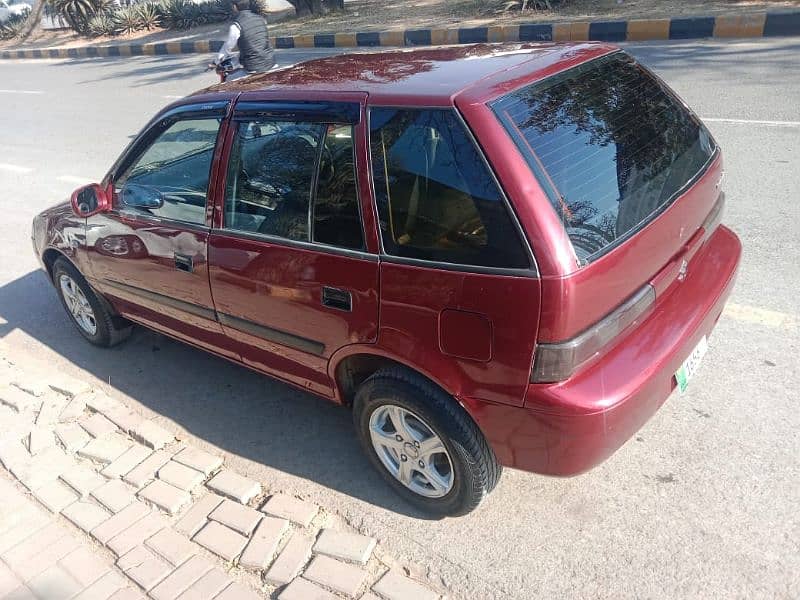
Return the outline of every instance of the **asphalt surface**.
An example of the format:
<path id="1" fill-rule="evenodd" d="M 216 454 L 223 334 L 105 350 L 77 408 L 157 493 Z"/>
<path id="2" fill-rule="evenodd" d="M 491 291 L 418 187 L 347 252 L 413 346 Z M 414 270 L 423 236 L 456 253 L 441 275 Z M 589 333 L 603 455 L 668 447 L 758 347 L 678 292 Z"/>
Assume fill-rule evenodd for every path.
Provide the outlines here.
<path id="1" fill-rule="evenodd" d="M 348 412 L 160 335 L 140 329 L 127 344 L 109 351 L 90 347 L 74 331 L 32 256 L 29 236 L 31 217 L 64 197 L 82 181 L 99 180 L 128 141 L 161 105 L 215 80 L 201 69 L 207 57 L 193 56 L 57 61 L 0 61 L 0 331 L 0 339 L 14 352 L 30 352 L 69 373 L 87 373 L 116 397 L 173 422 L 197 443 L 226 452 L 233 466 L 267 483 L 268 487 L 304 495 L 339 513 L 362 530 L 378 537 L 393 556 L 423 565 L 457 596 L 473 598 L 594 597 L 800 598 L 800 359 L 800 101 L 800 38 L 727 42 L 656 43 L 629 45 L 629 50 L 664 77 L 707 122 L 725 151 L 728 207 L 724 220 L 743 238 L 744 258 L 731 309 L 720 321 L 710 341 L 711 348 L 685 396 L 674 396 L 640 433 L 602 466 L 576 479 L 552 479 L 507 470 L 498 488 L 474 514 L 458 519 L 427 521 L 394 497 L 362 457 L 353 434 Z M 295 62 L 327 51 L 280 51 L 279 62 Z"/>

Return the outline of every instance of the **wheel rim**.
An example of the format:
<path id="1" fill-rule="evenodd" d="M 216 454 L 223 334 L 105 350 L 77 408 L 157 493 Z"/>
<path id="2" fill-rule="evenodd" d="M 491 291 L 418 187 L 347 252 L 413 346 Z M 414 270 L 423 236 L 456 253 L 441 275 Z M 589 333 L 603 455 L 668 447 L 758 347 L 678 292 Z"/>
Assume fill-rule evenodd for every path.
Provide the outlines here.
<path id="1" fill-rule="evenodd" d="M 370 417 L 369 427 L 372 444 L 383 466 L 408 489 L 422 496 L 436 498 L 445 496 L 453 487 L 454 473 L 451 459 L 444 444 L 429 425 L 414 413 L 396 405 L 384 405 L 377 408 Z"/>
<path id="2" fill-rule="evenodd" d="M 97 325 L 95 316 L 91 305 L 79 285 L 68 275 L 62 274 L 59 279 L 60 288 L 68 310 L 74 320 L 82 330 L 91 335 L 95 335 L 97 331 Z"/>

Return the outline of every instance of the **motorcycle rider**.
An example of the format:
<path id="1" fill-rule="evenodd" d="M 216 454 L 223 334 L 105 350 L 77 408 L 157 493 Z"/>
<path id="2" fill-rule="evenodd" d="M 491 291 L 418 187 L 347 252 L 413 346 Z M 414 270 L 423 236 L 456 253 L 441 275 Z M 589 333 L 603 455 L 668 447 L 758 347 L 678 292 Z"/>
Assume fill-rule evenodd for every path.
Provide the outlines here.
<path id="1" fill-rule="evenodd" d="M 262 73 L 270 70 L 275 64 L 273 50 L 269 41 L 266 21 L 264 17 L 255 13 L 250 10 L 250 0 L 233 0 L 233 11 L 236 16 L 229 29 L 228 36 L 215 61 L 209 65 L 210 69 L 216 67 L 232 53 L 234 47 L 239 46 L 239 60 L 241 67 L 228 74 L 226 81 L 240 78 L 255 73 Z"/>

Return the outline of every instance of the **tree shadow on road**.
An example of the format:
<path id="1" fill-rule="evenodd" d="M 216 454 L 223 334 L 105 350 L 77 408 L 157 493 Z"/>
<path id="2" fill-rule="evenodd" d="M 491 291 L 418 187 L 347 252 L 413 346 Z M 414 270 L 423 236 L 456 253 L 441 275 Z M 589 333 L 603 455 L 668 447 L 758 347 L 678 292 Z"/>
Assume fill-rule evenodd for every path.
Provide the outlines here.
<path id="1" fill-rule="evenodd" d="M 359 446 L 352 424 L 350 411 L 270 378 L 144 328 L 136 327 L 131 340 L 110 350 L 89 345 L 73 327 L 43 271 L 34 271 L 0 287 L 0 341 L 15 330 L 20 330 L 110 386 L 111 395 L 124 394 L 156 413 L 164 416 L 193 435 L 227 452 L 294 476 L 306 479 L 382 508 L 416 518 L 427 518 L 399 499 L 371 467 Z"/>
<path id="2" fill-rule="evenodd" d="M 89 58 L 68 60 L 51 64 L 52 68 L 80 65 L 87 71 L 87 78 L 74 82 L 78 85 L 110 81 L 125 81 L 125 87 L 144 87 L 171 81 L 179 81 L 189 79 L 203 73 L 207 65 L 216 56 L 213 54 L 187 54 L 179 57 L 171 56 L 156 56 L 121 58 Z M 119 70 L 121 60 L 127 60 L 136 61 L 137 67 L 133 69 L 126 68 L 123 72 Z M 209 73 L 209 85 L 217 82 L 216 75 Z"/>

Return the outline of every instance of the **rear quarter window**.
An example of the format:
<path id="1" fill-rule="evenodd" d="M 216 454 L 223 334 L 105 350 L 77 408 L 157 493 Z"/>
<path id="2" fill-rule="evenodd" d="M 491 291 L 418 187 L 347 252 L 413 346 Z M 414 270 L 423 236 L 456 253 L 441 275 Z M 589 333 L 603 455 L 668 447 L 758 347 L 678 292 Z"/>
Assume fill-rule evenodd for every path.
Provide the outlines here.
<path id="1" fill-rule="evenodd" d="M 394 256 L 461 265 L 514 269 L 530 269 L 530 259 L 499 188 L 474 142 L 452 109 L 411 109 L 373 108 L 370 112 L 370 140 L 375 191 L 384 251 Z"/>
<path id="2" fill-rule="evenodd" d="M 605 253 L 653 218 L 679 195 L 705 170 L 716 150 L 716 144 L 704 127 L 662 83 L 625 53 L 618 52 L 583 64 L 507 95 L 492 104 L 493 109 L 520 149 L 560 216 L 580 262 L 585 263 Z"/>

